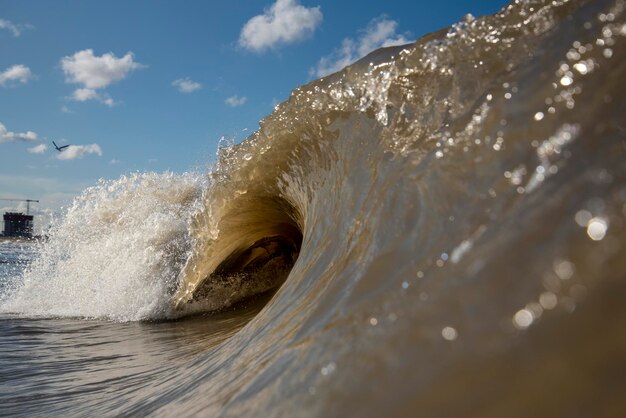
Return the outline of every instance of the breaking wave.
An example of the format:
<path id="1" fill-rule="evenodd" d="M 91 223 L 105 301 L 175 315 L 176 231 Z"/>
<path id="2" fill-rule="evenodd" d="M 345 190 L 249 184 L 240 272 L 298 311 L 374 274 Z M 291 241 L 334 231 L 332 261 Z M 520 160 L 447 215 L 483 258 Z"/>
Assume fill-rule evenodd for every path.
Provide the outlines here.
<path id="1" fill-rule="evenodd" d="M 344 70 L 298 88 L 261 123 L 260 129 L 240 144 L 221 145 L 210 173 L 136 174 L 98 184 L 82 193 L 42 246 L 39 256 L 3 297 L 0 311 L 24 316 L 85 317 L 128 321 L 176 318 L 199 313 L 227 312 L 236 316 L 239 308 L 261 300 L 257 317 L 202 362 L 202 368 L 174 389 L 162 386 L 179 404 L 148 404 L 166 416 L 177 406 L 192 414 L 217 408 L 232 416 L 260 410 L 286 416 L 296 404 L 319 416 L 334 405 L 333 414 L 383 413 L 363 407 L 374 401 L 400 414 L 417 405 L 441 406 L 462 380 L 461 372 L 473 372 L 491 356 L 501 362 L 490 366 L 493 382 L 506 380 L 519 352 L 512 348 L 517 343 L 530 354 L 523 361 L 538 375 L 562 384 L 561 390 L 579 393 L 567 384 L 568 375 L 546 367 L 541 353 L 581 363 L 587 351 L 612 344 L 607 323 L 626 319 L 625 312 L 608 294 L 623 294 L 626 199 L 623 83 L 626 78 L 624 1 L 516 1 L 495 15 L 463 21 L 409 45 L 380 49 Z M 545 338 L 515 339 L 518 333 L 538 324 Z M 491 403 L 490 415 L 510 415 L 504 394 L 501 403 Z M 379 391 L 379 385 L 354 386 L 373 377 L 396 390 Z M 450 405 L 449 416 L 464 414 Z M 497 393 L 501 386 L 483 382 Z M 571 314 L 582 306 L 582 317 Z"/>

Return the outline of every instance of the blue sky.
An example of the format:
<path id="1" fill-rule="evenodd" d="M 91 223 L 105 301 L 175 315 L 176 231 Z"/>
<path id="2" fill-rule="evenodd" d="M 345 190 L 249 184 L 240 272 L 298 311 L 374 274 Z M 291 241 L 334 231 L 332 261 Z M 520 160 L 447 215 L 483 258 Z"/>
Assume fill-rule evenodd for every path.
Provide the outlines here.
<path id="1" fill-rule="evenodd" d="M 238 141 L 257 128 L 259 122 L 296 87 L 347 64 L 379 46 L 408 42 L 460 20 L 467 13 L 477 16 L 494 13 L 508 2 L 499 0 L 434 2 L 414 0 L 313 1 L 306 0 L 190 1 L 64 1 L 0 0 L 0 198 L 26 198 L 42 200 L 37 210 L 56 210 L 100 178 L 113 179 L 133 171 L 179 172 L 202 169 L 213 160 L 219 139 L 224 135 Z M 60 153 L 53 149 L 52 139 L 59 145 L 73 145 Z M 0 211 L 12 208 L 9 202 L 0 202 Z"/>

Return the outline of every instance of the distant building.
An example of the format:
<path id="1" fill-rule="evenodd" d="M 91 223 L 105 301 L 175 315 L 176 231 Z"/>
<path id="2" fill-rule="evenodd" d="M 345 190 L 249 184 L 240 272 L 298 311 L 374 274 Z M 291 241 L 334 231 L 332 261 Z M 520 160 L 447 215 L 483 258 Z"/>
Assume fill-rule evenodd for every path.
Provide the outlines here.
<path id="1" fill-rule="evenodd" d="M 33 215 L 25 215 L 21 213 L 14 213 L 8 212 L 3 215 L 4 223 L 4 236 L 9 236 L 32 237 L 33 227 Z"/>

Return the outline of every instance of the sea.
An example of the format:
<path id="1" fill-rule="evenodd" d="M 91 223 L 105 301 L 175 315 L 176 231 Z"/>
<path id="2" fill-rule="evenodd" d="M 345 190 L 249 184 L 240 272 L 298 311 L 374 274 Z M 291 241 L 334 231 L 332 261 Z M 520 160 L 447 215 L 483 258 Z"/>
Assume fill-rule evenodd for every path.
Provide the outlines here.
<path id="1" fill-rule="evenodd" d="M 492 16 L 471 17 L 406 45 L 380 49 L 339 72 L 294 89 L 290 97 L 259 123 L 259 129 L 242 142 L 221 141 L 209 169 L 177 173 L 139 172 L 99 182 L 76 198 L 42 241 L 0 243 L 0 416 L 409 417 L 626 417 L 626 25 L 624 0 L 516 0 Z"/>

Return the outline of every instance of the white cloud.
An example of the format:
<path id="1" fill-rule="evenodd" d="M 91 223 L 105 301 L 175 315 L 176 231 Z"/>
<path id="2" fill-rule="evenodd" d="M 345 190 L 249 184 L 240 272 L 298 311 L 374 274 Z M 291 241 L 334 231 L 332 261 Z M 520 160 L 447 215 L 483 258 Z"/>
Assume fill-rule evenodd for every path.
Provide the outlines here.
<path id="1" fill-rule="evenodd" d="M 225 102 L 228 106 L 235 107 L 241 106 L 246 103 L 247 99 L 248 98 L 244 96 L 242 97 L 236 95 L 229 97 L 225 100 Z"/>
<path id="2" fill-rule="evenodd" d="M 98 94 L 94 89 L 86 88 L 79 88 L 74 91 L 72 95 L 73 100 L 80 101 L 80 102 L 94 99 L 98 98 Z"/>
<path id="3" fill-rule="evenodd" d="M 112 165 L 120 164 L 122 161 L 117 159 L 113 159 L 109 161 L 109 164 Z"/>
<path id="4" fill-rule="evenodd" d="M 96 90 L 88 88 L 79 88 L 74 91 L 69 99 L 80 102 L 84 102 L 90 100 L 96 100 L 101 102 L 105 104 L 110 107 L 114 106 L 115 104 L 114 100 L 106 93 L 98 93 Z"/>
<path id="5" fill-rule="evenodd" d="M 299 4 L 297 0 L 276 0 L 263 14 L 255 16 L 248 21 L 243 27 L 240 34 L 239 45 L 246 49 L 257 52 L 261 52 L 281 44 L 288 44 L 303 40 L 310 36 L 321 22 L 323 17 L 319 7 L 308 8 Z"/>
<path id="6" fill-rule="evenodd" d="M 202 84 L 194 81 L 187 77 L 183 79 L 178 79 L 172 82 L 172 85 L 178 89 L 182 93 L 190 93 L 198 90 L 202 88 Z"/>
<path id="7" fill-rule="evenodd" d="M 89 144 L 87 145 L 71 145 L 65 149 L 61 152 L 57 154 L 56 158 L 60 160 L 71 160 L 81 158 L 87 155 L 92 154 L 100 156 L 103 154 L 101 148 L 98 144 Z"/>
<path id="8" fill-rule="evenodd" d="M 124 57 L 120 58 L 115 57 L 112 53 L 106 53 L 99 57 L 94 55 L 92 49 L 87 49 L 82 51 L 77 52 L 72 56 L 64 57 L 61 61 L 62 68 L 66 75 L 66 81 L 73 83 L 82 84 L 87 88 L 92 89 L 104 88 L 113 83 L 122 80 L 127 77 L 130 72 L 143 67 L 142 65 L 134 61 L 134 56 L 132 52 L 128 52 Z"/>
<path id="9" fill-rule="evenodd" d="M 30 153 L 37 154 L 42 154 L 46 151 L 48 147 L 47 144 L 40 144 L 26 150 Z"/>
<path id="10" fill-rule="evenodd" d="M 15 140 L 29 141 L 33 141 L 37 140 L 38 136 L 34 131 L 28 131 L 20 133 L 12 132 L 8 130 L 4 124 L 0 123 L 0 143 L 7 142 Z"/>
<path id="11" fill-rule="evenodd" d="M 400 34 L 396 33 L 398 23 L 383 15 L 370 21 L 366 28 L 360 31 L 358 39 L 345 38 L 342 42 L 341 46 L 333 51 L 330 55 L 321 58 L 316 67 L 310 70 L 311 75 L 322 77 L 337 71 L 354 62 L 376 49 L 383 47 L 400 45 L 412 42 L 408 33 Z"/>
<path id="12" fill-rule="evenodd" d="M 68 106 L 63 105 L 61 108 L 61 110 L 63 113 L 72 114 L 73 112 L 72 110 L 67 107 Z"/>
<path id="13" fill-rule="evenodd" d="M 144 67 L 143 65 L 135 61 L 133 53 L 129 52 L 119 59 L 111 53 L 107 53 L 100 56 L 95 56 L 92 49 L 87 49 L 82 51 L 77 52 L 73 55 L 64 57 L 61 61 L 61 66 L 66 76 L 66 82 L 78 84 L 82 84 L 84 86 L 74 91 L 71 98 L 77 101 L 97 100 L 112 107 L 115 103 L 107 94 L 98 92 L 97 89 L 103 89 L 113 83 L 123 80 L 133 71 Z"/>
<path id="14" fill-rule="evenodd" d="M 4 29 L 9 31 L 10 32 L 11 32 L 14 37 L 19 37 L 24 30 L 33 28 L 31 25 L 27 24 L 15 24 L 8 20 L 4 19 L 0 19 L 0 29 Z"/>
<path id="15" fill-rule="evenodd" d="M 33 78 L 33 75 L 30 69 L 24 65 L 18 64 L 10 67 L 6 70 L 0 73 L 0 86 L 10 85 L 20 83 L 24 84 L 28 82 L 29 79 Z"/>

